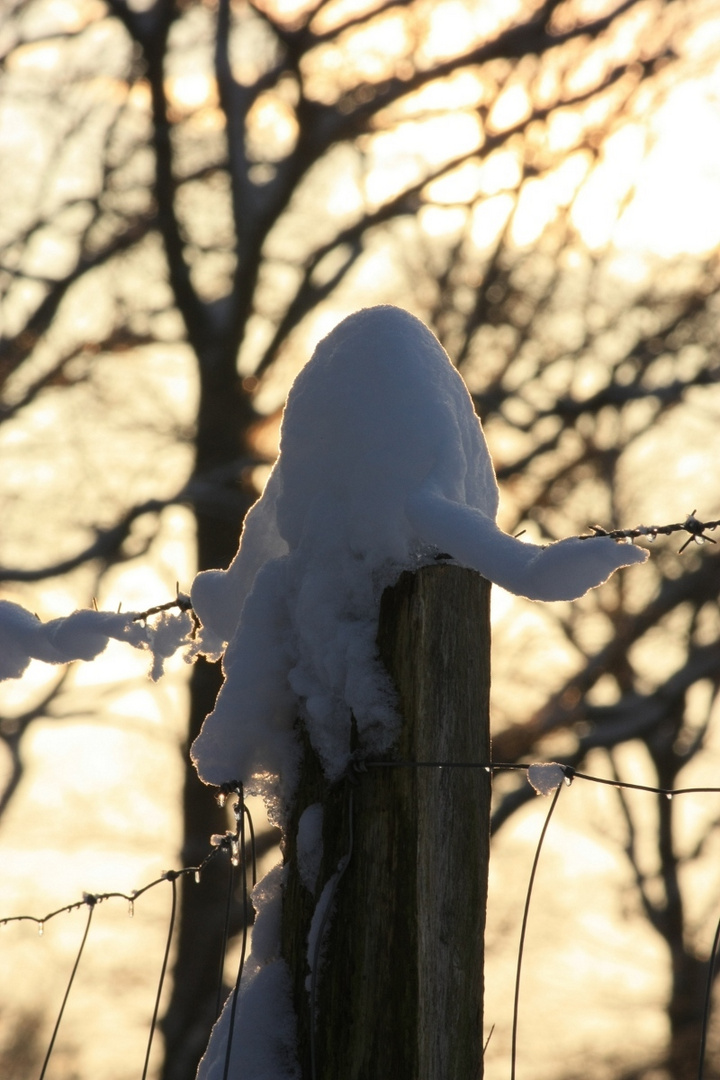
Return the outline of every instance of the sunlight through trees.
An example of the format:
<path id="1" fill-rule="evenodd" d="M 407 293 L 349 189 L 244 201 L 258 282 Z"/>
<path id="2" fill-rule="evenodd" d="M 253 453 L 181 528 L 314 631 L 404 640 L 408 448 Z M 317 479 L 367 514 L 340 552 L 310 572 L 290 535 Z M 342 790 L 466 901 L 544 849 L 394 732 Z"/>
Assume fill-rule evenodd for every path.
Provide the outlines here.
<path id="1" fill-rule="evenodd" d="M 720 313 L 720 10 L 716 0 L 369 0 L 9 0 L 0 19 L 5 74 L 0 91 L 0 594 L 49 619 L 80 607 L 143 609 L 187 590 L 196 570 L 230 564 L 245 513 L 261 491 L 277 450 L 280 413 L 290 384 L 318 340 L 350 312 L 375 302 L 404 306 L 431 325 L 466 380 L 482 419 L 501 488 L 500 523 L 539 542 L 605 528 L 719 517 L 720 396 L 717 330 Z M 164 683 L 150 687 L 144 662 L 111 649 L 95 666 L 63 672 L 38 664 L 0 695 L 0 750 L 7 802 L 0 825 L 6 907 L 66 903 L 66 890 L 130 887 L 152 866 L 199 862 L 226 817 L 187 764 L 187 750 L 220 687 L 218 665 L 171 665 Z M 541 1077 L 682 1077 L 694 1068 L 704 974 L 717 911 L 718 802 L 706 800 L 689 811 L 663 799 L 650 814 L 632 800 L 591 792 L 581 821 L 563 820 L 556 867 L 564 888 L 543 894 L 545 937 L 566 976 L 553 982 L 525 1036 Z M 660 537 L 642 575 L 614 580 L 579 603 L 540 607 L 494 590 L 493 719 L 494 757 L 507 761 L 551 759 L 668 787 L 716 772 L 720 673 L 719 562 L 713 548 Z M 209 873 L 202 890 L 185 881 L 173 989 L 165 1007 L 163 1080 L 190 1080 L 213 1022 L 220 940 L 211 913 L 224 903 L 224 882 Z M 498 1024 L 484 1061 L 489 1076 L 500 1076 L 506 1063 L 508 948 L 517 908 L 504 897 L 534 824 L 531 789 L 511 774 L 495 782 L 496 858 L 488 932 L 488 1021 Z M 20 970 L 42 987 L 41 960 L 16 951 L 1 1002 L 18 1029 L 38 1032 L 38 1062 L 52 1005 L 20 987 Z M 126 1076 L 123 1065 L 88 1047 L 79 1020 L 64 1049 L 68 1075 Z M 618 976 L 598 976 L 597 955 L 609 941 L 624 984 L 636 987 L 640 1021 L 597 994 Z M 144 978 L 140 959 L 127 977 L 134 1035 L 142 1044 L 145 1019 L 134 1003 Z M 97 972 L 98 993 L 110 994 L 122 957 Z M 3 1047 L 8 1073 L 32 1040 Z M 608 896 L 605 914 L 591 905 L 592 892 Z M 587 866 L 586 891 L 568 865 Z M 585 1026 L 567 1022 L 580 999 Z"/>

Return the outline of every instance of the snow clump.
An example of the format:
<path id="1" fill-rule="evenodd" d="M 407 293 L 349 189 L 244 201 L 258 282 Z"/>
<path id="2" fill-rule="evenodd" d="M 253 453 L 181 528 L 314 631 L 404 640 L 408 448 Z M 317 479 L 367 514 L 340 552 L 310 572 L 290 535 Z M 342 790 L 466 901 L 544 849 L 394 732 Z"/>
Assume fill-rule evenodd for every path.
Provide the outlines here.
<path id="1" fill-rule="evenodd" d="M 646 553 L 608 538 L 566 539 L 541 548 L 504 534 L 497 526 L 498 487 L 484 435 L 465 384 L 436 338 L 420 320 L 399 308 L 384 306 L 362 310 L 341 322 L 319 345 L 291 389 L 282 421 L 280 453 L 263 494 L 246 519 L 237 554 L 228 570 L 199 573 L 192 590 L 192 604 L 203 625 L 199 648 L 212 656 L 224 651 L 225 681 L 215 705 L 191 751 L 200 778 L 213 786 L 236 780 L 267 793 L 268 778 L 282 776 L 285 796 L 291 795 L 299 754 L 292 727 L 300 714 L 329 779 L 341 777 L 350 759 L 351 717 L 356 721 L 362 753 L 376 755 L 391 747 L 398 729 L 393 690 L 377 656 L 375 641 L 381 592 L 404 569 L 415 569 L 441 552 L 514 593 L 539 601 L 571 600 L 603 582 L 615 569 L 645 560 Z"/>

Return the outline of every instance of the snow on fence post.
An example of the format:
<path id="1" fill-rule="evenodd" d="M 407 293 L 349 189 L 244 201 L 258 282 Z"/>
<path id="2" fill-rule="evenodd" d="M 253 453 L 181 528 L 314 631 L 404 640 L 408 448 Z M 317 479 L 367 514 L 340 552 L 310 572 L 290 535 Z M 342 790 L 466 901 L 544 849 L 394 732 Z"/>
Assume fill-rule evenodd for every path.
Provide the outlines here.
<path id="1" fill-rule="evenodd" d="M 475 1080 L 482 1076 L 483 1018 L 483 949 L 489 849 L 490 774 L 484 769 L 370 766 L 356 778 L 330 786 L 305 739 L 301 783 L 286 840 L 287 873 L 283 917 L 283 953 L 292 971 L 302 1078 L 306 1080 L 376 1080 L 389 1075 L 395 1080 Z M 387 760 L 408 763 L 423 761 L 481 762 L 490 760 L 488 701 L 490 677 L 489 582 L 476 572 L 450 564 L 439 564 L 404 574 L 382 597 L 378 636 L 380 654 L 397 687 L 404 722 L 398 744 Z M 322 866 L 312 893 L 303 882 L 297 866 L 297 831 L 299 819 L 317 816 L 318 802 L 324 807 Z M 332 906 L 323 927 L 316 908 L 324 888 Z M 315 977 L 308 975 L 307 955 L 322 957 Z M 352 854 L 339 880 L 336 875 L 352 843 Z M 308 933 L 314 911 L 315 921 L 308 950 Z M 315 1009 L 315 1031 L 310 1030 L 312 1005 Z M 319 931 L 324 935 L 318 948 L 313 945 Z"/>
<path id="2" fill-rule="evenodd" d="M 282 421 L 280 453 L 263 493 L 246 518 L 237 555 L 226 571 L 204 571 L 194 581 L 190 598 L 201 625 L 193 647 L 211 657 L 222 653 L 225 683 L 191 750 L 199 777 L 215 787 L 237 782 L 262 793 L 286 830 L 280 944 L 284 964 L 277 955 L 275 875 L 258 892 L 258 918 L 245 982 L 211 1041 L 202 1075 L 211 1078 L 230 1022 L 246 1056 L 237 1076 L 296 1080 L 288 989 L 293 993 L 303 1080 L 373 1080 L 386 1075 L 417 1080 L 476 1077 L 481 1069 L 482 930 L 487 849 L 488 773 L 460 764 L 488 761 L 487 686 L 487 589 L 473 573 L 531 600 L 575 600 L 621 567 L 644 561 L 645 553 L 605 536 L 534 545 L 507 534 L 497 525 L 498 486 L 481 426 L 464 382 L 433 334 L 410 313 L 384 306 L 362 310 L 342 321 L 319 345 L 291 388 Z M 435 565 L 397 583 L 381 604 L 380 651 L 399 688 L 405 722 L 394 767 L 358 766 L 391 747 L 399 729 L 387 677 L 374 654 L 380 594 L 390 567 L 415 567 L 438 552 L 459 565 Z M 412 767 L 434 757 L 459 764 L 442 770 Z M 270 990 L 275 990 L 277 1022 L 268 1028 Z M 300 786 L 297 754 L 305 744 Z"/>

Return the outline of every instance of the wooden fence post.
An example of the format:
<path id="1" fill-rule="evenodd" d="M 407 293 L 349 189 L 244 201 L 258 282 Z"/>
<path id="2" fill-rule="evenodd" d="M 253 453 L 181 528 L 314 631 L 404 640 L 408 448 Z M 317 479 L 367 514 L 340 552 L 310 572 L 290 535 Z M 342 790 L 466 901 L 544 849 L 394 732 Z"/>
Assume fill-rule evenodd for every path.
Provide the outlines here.
<path id="1" fill-rule="evenodd" d="M 484 935 L 489 843 L 490 775 L 484 769 L 372 766 L 357 781 L 328 786 L 307 743 L 301 783 L 284 845 L 287 870 L 283 916 L 283 954 L 292 969 L 302 1080 L 477 1080 L 482 1076 Z M 402 734 L 389 762 L 486 762 L 490 760 L 488 705 L 490 674 L 489 583 L 475 572 L 447 563 L 407 572 L 383 595 L 378 636 L 380 654 L 398 689 L 403 719 Z M 323 859 L 316 887 L 310 891 L 297 872 L 296 844 L 298 819 L 310 804 L 324 806 Z M 314 980 L 308 973 L 307 934 L 322 889 L 334 896 L 321 948 L 322 964 Z M 311 1005 L 315 1010 L 315 1029 L 311 1031 Z M 345 860 L 347 865 L 340 878 L 334 877 Z"/>

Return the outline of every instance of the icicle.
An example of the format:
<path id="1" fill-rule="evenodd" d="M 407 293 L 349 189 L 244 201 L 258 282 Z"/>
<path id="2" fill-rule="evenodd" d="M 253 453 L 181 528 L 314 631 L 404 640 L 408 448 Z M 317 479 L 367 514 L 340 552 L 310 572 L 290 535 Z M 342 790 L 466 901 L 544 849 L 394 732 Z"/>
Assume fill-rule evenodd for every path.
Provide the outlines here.
<path id="1" fill-rule="evenodd" d="M 666 797 L 668 801 L 672 801 L 673 797 L 673 793 L 671 792 L 665 792 L 665 797 Z"/>
<path id="2" fill-rule="evenodd" d="M 236 867 L 240 865 L 240 847 L 237 838 L 233 838 L 231 841 L 231 859 L 232 865 Z"/>
<path id="3" fill-rule="evenodd" d="M 42 937 L 44 933 L 44 922 L 45 921 L 41 920 L 38 925 L 38 936 Z"/>
<path id="4" fill-rule="evenodd" d="M 130 898 L 128 906 L 128 914 L 130 918 L 134 918 L 134 898 Z"/>
<path id="5" fill-rule="evenodd" d="M 221 808 L 225 806 L 227 799 L 227 793 L 221 789 L 215 796 L 217 804 Z"/>
<path id="6" fill-rule="evenodd" d="M 195 883 L 199 885 L 201 881 L 201 871 L 197 868 L 194 873 L 194 879 Z"/>

